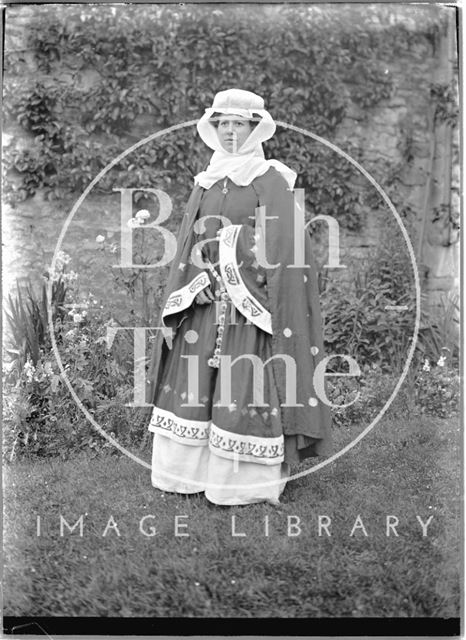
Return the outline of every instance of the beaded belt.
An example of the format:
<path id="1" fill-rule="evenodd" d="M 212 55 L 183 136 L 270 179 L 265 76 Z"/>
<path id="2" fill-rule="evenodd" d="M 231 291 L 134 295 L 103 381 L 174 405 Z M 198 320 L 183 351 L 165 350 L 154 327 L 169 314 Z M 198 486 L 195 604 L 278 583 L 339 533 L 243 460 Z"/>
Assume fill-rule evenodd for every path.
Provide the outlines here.
<path id="1" fill-rule="evenodd" d="M 221 348 L 225 327 L 226 311 L 230 298 L 227 292 L 221 276 L 209 261 L 207 265 L 218 284 L 218 289 L 215 293 L 216 297 L 220 297 L 220 314 L 218 318 L 216 344 L 213 357 L 208 359 L 207 363 L 210 367 L 219 368 Z"/>

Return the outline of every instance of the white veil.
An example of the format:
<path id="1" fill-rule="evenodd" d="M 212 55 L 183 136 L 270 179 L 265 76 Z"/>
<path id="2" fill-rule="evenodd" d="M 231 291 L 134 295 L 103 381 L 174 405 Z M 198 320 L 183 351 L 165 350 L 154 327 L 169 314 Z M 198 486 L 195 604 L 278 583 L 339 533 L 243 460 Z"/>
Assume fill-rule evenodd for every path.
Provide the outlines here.
<path id="1" fill-rule="evenodd" d="M 259 96 L 251 92 L 238 89 L 231 89 L 217 93 L 211 107 L 207 108 L 197 124 L 197 129 L 202 140 L 214 151 L 207 169 L 195 176 L 195 183 L 207 189 L 224 177 L 228 177 L 239 186 L 246 186 L 256 177 L 264 174 L 272 166 L 276 168 L 287 181 L 289 188 L 293 188 L 297 175 L 293 170 L 277 160 L 265 160 L 262 143 L 272 137 L 276 129 L 276 125 L 268 111 L 264 107 L 264 100 Z M 258 115 L 261 119 L 241 147 L 234 153 L 228 151 L 223 148 L 217 134 L 217 129 L 210 120 L 214 113 L 218 113 L 250 119 Z"/>

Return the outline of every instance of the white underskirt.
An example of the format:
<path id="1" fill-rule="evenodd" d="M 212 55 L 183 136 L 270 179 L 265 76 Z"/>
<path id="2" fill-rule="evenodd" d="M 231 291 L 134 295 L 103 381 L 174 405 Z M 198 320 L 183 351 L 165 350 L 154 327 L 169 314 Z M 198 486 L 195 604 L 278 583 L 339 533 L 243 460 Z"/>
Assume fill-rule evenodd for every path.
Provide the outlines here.
<path id="1" fill-rule="evenodd" d="M 265 501 L 277 505 L 289 474 L 289 465 L 282 463 L 271 465 L 230 459 L 218 456 L 209 449 L 208 445 L 198 446 L 182 444 L 156 432 L 153 439 L 151 482 L 153 486 L 164 491 L 186 494 L 204 492 L 207 499 L 214 504 L 225 505 L 235 505 L 248 504 Z M 254 486 L 258 484 L 271 481 L 275 483 L 267 486 Z"/>

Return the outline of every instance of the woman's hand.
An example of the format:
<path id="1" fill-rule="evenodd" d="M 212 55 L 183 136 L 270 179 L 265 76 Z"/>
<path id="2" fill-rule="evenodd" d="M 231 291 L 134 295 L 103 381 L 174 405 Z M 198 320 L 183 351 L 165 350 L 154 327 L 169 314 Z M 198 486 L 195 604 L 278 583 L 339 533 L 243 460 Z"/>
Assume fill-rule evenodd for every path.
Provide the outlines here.
<path id="1" fill-rule="evenodd" d="M 195 298 L 195 302 L 200 305 L 207 304 L 215 300 L 215 297 L 212 292 L 209 286 L 197 294 Z"/>

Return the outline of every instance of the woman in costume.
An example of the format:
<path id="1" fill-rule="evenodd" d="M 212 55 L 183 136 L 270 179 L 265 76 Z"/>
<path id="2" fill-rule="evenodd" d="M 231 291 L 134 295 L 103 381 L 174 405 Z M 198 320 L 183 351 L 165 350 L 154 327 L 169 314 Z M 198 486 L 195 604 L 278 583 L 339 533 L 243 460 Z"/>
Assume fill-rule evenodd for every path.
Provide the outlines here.
<path id="1" fill-rule="evenodd" d="M 153 432 L 152 485 L 162 490 L 186 494 L 204 491 L 208 500 L 219 505 L 246 504 L 265 501 L 277 505 L 291 467 L 308 457 L 330 453 L 330 414 L 328 406 L 318 398 L 313 383 L 314 370 L 323 356 L 322 326 L 316 273 L 311 254 L 310 238 L 304 230 L 305 266 L 294 265 L 294 184 L 297 174 L 277 160 L 265 160 L 261 143 L 273 136 L 276 126 L 261 97 L 248 91 L 235 89 L 219 92 L 196 126 L 201 138 L 214 152 L 207 169 L 197 175 L 182 223 L 162 305 L 162 328 L 155 340 L 148 373 L 149 403 L 154 404 L 149 429 Z"/>

